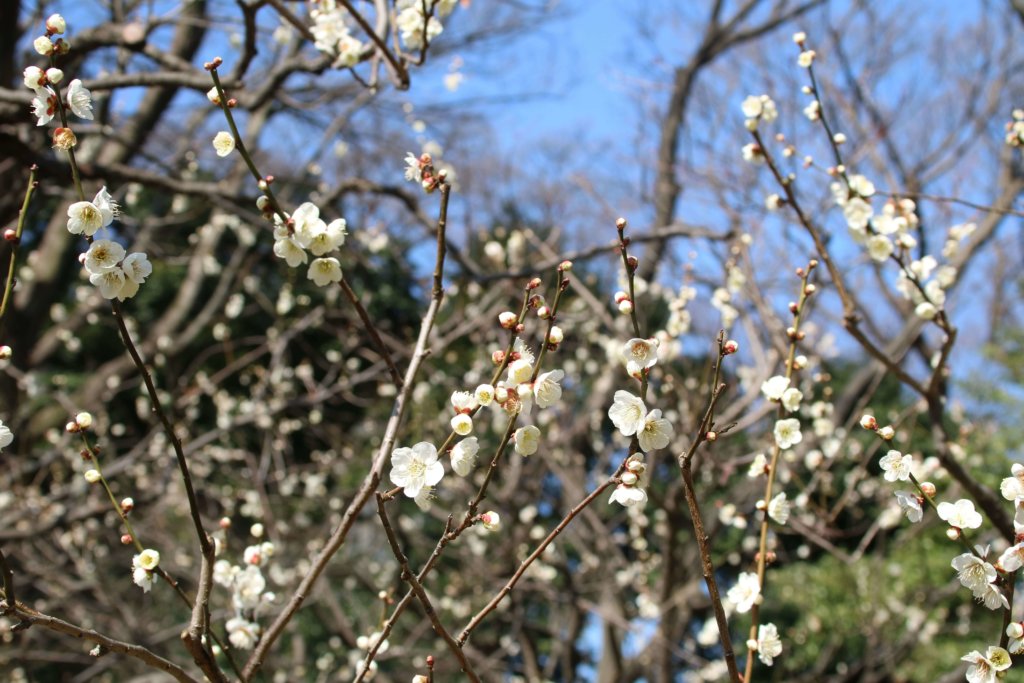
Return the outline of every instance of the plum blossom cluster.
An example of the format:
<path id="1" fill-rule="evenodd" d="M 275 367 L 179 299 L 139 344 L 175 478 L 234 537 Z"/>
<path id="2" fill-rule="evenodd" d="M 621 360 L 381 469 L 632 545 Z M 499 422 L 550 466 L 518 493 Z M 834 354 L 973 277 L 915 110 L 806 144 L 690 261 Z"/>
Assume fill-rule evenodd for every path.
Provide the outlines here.
<path id="1" fill-rule="evenodd" d="M 243 553 L 243 566 L 235 565 L 224 559 L 218 560 L 213 566 L 213 579 L 215 583 L 231 590 L 234 615 L 225 624 L 230 643 L 235 647 L 241 649 L 252 649 L 258 641 L 261 634 L 261 627 L 257 620 L 260 615 L 275 599 L 275 593 L 266 590 L 267 583 L 261 568 L 267 565 L 275 550 L 274 543 L 263 542 L 246 547 Z"/>
<path id="2" fill-rule="evenodd" d="M 334 68 L 351 67 L 358 63 L 363 49 L 363 43 L 351 35 L 346 11 L 333 0 L 318 0 L 310 11 L 313 24 L 310 30 L 315 39 L 314 45 L 320 51 L 335 58 L 332 64 Z"/>
<path id="3" fill-rule="evenodd" d="M 478 386 L 473 391 L 463 390 L 453 392 L 449 400 L 455 415 L 449 419 L 454 434 L 463 438 L 450 449 L 452 470 L 461 477 L 469 476 L 475 466 L 480 445 L 476 436 L 469 436 L 474 430 L 474 416 L 481 407 L 490 407 L 512 417 L 531 415 L 534 403 L 540 409 L 548 408 L 558 403 L 562 395 L 561 381 L 565 372 L 559 369 L 537 374 L 535 368 L 536 360 L 534 352 L 518 337 L 513 345 L 506 371 L 506 377 L 495 384 L 486 383 Z M 420 442 L 411 447 L 396 448 L 392 453 L 390 479 L 407 497 L 414 498 L 421 507 L 426 507 L 433 489 L 444 476 L 444 465 L 439 461 L 436 447 L 428 442 Z M 533 424 L 517 428 L 512 436 L 515 452 L 524 457 L 537 453 L 542 432 Z M 547 339 L 547 348 L 556 348 L 562 337 L 562 331 L 553 325 Z M 505 360 L 503 351 L 497 351 L 492 358 L 499 365 Z M 503 313 L 499 319 L 506 328 L 511 319 Z M 518 326 L 518 317 L 510 313 L 515 320 L 511 327 Z M 489 528 L 487 520 L 483 520 L 485 528 Z"/>
<path id="4" fill-rule="evenodd" d="M 58 93 L 55 89 L 63 80 L 64 74 L 61 69 L 53 67 L 45 69 L 35 66 L 28 66 L 23 73 L 24 85 L 35 93 L 31 106 L 34 115 L 37 119 L 37 126 L 47 125 L 58 113 Z M 46 20 L 46 34 L 36 38 L 33 43 L 34 50 L 42 56 L 51 57 L 67 54 L 70 48 L 69 43 L 60 37 L 66 30 L 66 22 L 60 14 L 53 14 Z M 84 87 L 80 79 L 74 79 L 69 83 L 66 94 L 66 104 L 75 116 L 87 120 L 93 120 L 91 92 Z M 57 132 L 68 131 L 60 137 L 71 146 L 74 140 L 73 135 L 68 129 L 59 128 Z M 56 134 L 54 142 L 58 142 Z"/>
<path id="5" fill-rule="evenodd" d="M 307 278 L 321 288 L 342 280 L 342 272 L 339 260 L 329 254 L 344 244 L 347 224 L 344 218 L 339 218 L 329 223 L 320 218 L 320 209 L 311 202 L 304 202 L 285 222 L 275 213 L 274 253 L 292 268 L 308 263 Z M 261 196 L 257 206 L 262 212 L 269 209 L 269 199 Z M 308 251 L 315 257 L 310 263 Z"/>
<path id="6" fill-rule="evenodd" d="M 422 50 L 443 31 L 443 25 L 440 20 L 448 16 L 455 8 L 458 0 L 398 0 L 395 4 L 395 26 L 406 49 L 413 50 Z"/>
<path id="7" fill-rule="evenodd" d="M 110 239 L 92 239 L 89 248 L 79 258 L 83 265 L 91 283 L 96 286 L 103 298 L 123 301 L 136 295 L 140 287 L 152 273 L 152 265 L 144 252 L 127 253 L 122 245 Z M 91 238 L 101 229 L 108 228 L 119 212 L 119 207 L 104 186 L 92 200 L 73 203 L 67 210 L 67 228 L 70 233 Z"/>

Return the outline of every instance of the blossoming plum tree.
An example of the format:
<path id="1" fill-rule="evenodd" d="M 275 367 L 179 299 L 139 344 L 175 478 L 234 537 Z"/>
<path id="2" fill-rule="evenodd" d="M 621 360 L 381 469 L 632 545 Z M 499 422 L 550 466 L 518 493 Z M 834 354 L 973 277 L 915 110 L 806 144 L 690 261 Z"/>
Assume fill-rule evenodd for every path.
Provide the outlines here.
<path id="1" fill-rule="evenodd" d="M 1000 10 L 1005 32 L 980 43 L 987 67 L 960 122 L 907 132 L 872 83 L 900 76 L 856 46 L 858 22 L 879 27 L 877 11 L 818 1 L 708 3 L 693 55 L 680 58 L 655 121 L 650 187 L 588 167 L 606 210 L 517 159 L 483 159 L 474 136 L 483 128 L 454 106 L 418 107 L 404 92 L 427 92 L 440 62 L 446 88 L 459 88 L 465 56 L 488 60 L 486 45 L 546 19 L 546 3 L 437 0 L 272 2 L 113 4 L 103 22 L 85 12 L 31 16 L 0 61 L 10 82 L 0 92 L 0 176 L 21 190 L 2 198 L 5 282 L 0 320 L 0 660 L 13 679 L 119 680 L 150 669 L 177 680 L 584 680 L 613 681 L 1010 680 L 1024 651 L 1024 615 L 1016 589 L 1024 557 L 1024 467 L 1008 460 L 996 436 L 1011 426 L 957 405 L 959 368 L 969 365 L 970 329 L 1020 314 L 1001 294 L 1018 248 L 1002 226 L 1020 217 L 1024 117 L 1019 108 L 1019 12 Z M 680 138 L 704 100 L 722 104 L 707 140 Z M 705 76 L 731 64 L 751 96 Z M 638 11 L 654 46 L 667 26 L 650 8 Z M 978 168 L 997 169 L 981 192 L 966 182 Z M 515 202 L 491 211 L 506 190 Z"/>

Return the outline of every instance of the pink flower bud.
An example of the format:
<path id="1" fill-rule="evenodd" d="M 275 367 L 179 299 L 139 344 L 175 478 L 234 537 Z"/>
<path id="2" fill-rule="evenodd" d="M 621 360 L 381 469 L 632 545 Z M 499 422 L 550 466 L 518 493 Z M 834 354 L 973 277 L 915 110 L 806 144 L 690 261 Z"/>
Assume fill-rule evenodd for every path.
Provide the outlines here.
<path id="1" fill-rule="evenodd" d="M 865 429 L 873 430 L 873 431 L 878 429 L 877 422 L 875 417 L 869 414 L 865 414 L 860 421 L 860 426 Z"/>
<path id="2" fill-rule="evenodd" d="M 516 314 L 510 311 L 506 311 L 499 314 L 498 319 L 499 323 L 504 329 L 513 329 L 518 323 L 518 318 Z"/>
<path id="3" fill-rule="evenodd" d="M 503 363 L 505 358 L 505 352 L 502 350 L 497 350 L 492 353 L 491 357 L 492 361 L 495 365 L 499 365 Z"/>
<path id="4" fill-rule="evenodd" d="M 960 537 L 960 530 L 955 527 L 951 527 L 947 529 L 946 534 L 947 538 L 952 541 L 957 541 Z"/>
<path id="5" fill-rule="evenodd" d="M 879 437 L 887 441 L 893 439 L 895 435 L 895 429 L 891 426 L 887 426 L 880 428 L 877 432 Z"/>
<path id="6" fill-rule="evenodd" d="M 573 265 L 572 261 L 566 260 L 559 264 L 558 270 L 564 272 L 568 272 L 572 270 Z"/>
<path id="7" fill-rule="evenodd" d="M 10 346 L 6 345 L 0 345 L 0 360 L 8 360 L 13 356 L 13 352 Z"/>
<path id="8" fill-rule="evenodd" d="M 739 345 L 737 341 L 733 340 L 727 340 L 723 346 L 723 351 L 725 355 L 730 355 L 735 353 L 739 350 Z"/>
<path id="9" fill-rule="evenodd" d="M 618 308 L 619 312 L 625 315 L 632 313 L 633 309 L 633 305 L 631 301 L 626 299 L 618 303 Z"/>
<path id="10" fill-rule="evenodd" d="M 3 236 L 5 241 L 10 242 L 17 242 L 18 238 L 16 230 L 12 228 L 8 228 L 4 230 Z"/>
<path id="11" fill-rule="evenodd" d="M 126 533 L 121 536 L 120 540 L 123 545 L 130 545 L 133 541 L 133 537 L 129 534 Z"/>
<path id="12" fill-rule="evenodd" d="M 922 492 L 929 497 L 933 497 L 936 493 L 936 489 L 935 485 L 931 482 L 923 482 L 920 486 Z"/>
<path id="13" fill-rule="evenodd" d="M 710 442 L 716 441 L 718 437 L 717 433 L 714 431 L 708 431 L 705 436 L 706 440 Z"/>

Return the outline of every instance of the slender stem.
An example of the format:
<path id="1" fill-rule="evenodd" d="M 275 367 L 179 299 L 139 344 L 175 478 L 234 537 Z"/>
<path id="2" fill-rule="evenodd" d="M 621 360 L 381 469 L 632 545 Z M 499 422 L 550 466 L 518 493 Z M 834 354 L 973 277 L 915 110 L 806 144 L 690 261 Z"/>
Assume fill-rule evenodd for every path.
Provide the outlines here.
<path id="1" fill-rule="evenodd" d="M 760 527 L 757 561 L 757 574 L 761 595 L 764 596 L 768 560 L 767 543 L 770 520 L 768 513 L 768 507 L 774 492 L 774 485 L 782 449 L 777 442 L 773 446 L 771 460 L 767 467 L 767 473 L 762 503 L 762 517 Z M 785 378 L 791 381 L 794 373 L 796 352 L 800 334 L 800 327 L 807 299 L 815 290 L 809 286 L 809 281 L 817 262 L 812 260 L 805 269 L 798 269 L 800 280 L 800 292 L 798 301 L 793 313 L 793 323 L 790 329 L 790 341 L 785 368 Z M 758 633 L 760 604 L 756 602 L 751 609 L 751 623 L 748 640 L 756 642 Z M 754 662 L 753 651 L 748 651 L 743 680 L 747 683 L 751 683 Z M 782 419 L 787 412 L 780 399 L 777 411 L 777 419 Z"/>
<path id="2" fill-rule="evenodd" d="M 708 433 L 714 425 L 714 411 L 718 401 L 726 386 L 721 380 L 722 359 L 726 356 L 724 330 L 719 332 L 717 340 L 717 351 L 707 408 L 688 450 L 677 458 L 683 483 L 684 492 L 700 554 L 703 578 L 707 587 L 718 627 L 727 669 L 732 683 L 740 683 L 740 678 L 730 634 L 728 621 L 717 582 L 709 541 L 696 495 L 692 474 L 692 463 L 699 446 L 707 440 Z"/>
<path id="3" fill-rule="evenodd" d="M 16 262 L 29 204 L 33 193 L 37 185 L 36 179 L 37 165 L 33 164 L 30 168 L 29 178 L 15 230 L 14 238 L 11 242 L 11 251 L 7 276 L 0 306 L 0 333 L 2 333 L 11 295 L 13 291 L 16 271 Z"/>
<path id="4" fill-rule="evenodd" d="M 213 545 L 202 524 L 198 501 L 181 442 L 163 407 L 151 375 L 146 364 L 132 340 L 124 320 L 120 302 L 112 299 L 111 304 L 115 319 L 124 344 L 144 383 L 151 405 L 151 411 L 157 416 L 172 446 L 183 482 L 193 525 L 198 538 L 201 551 L 204 556 L 213 558 Z"/>
<path id="5" fill-rule="evenodd" d="M 196 663 L 209 680 L 221 683 L 226 683 L 227 679 L 218 666 L 212 652 L 203 644 L 203 635 L 209 631 L 209 597 L 213 583 L 212 578 L 212 564 L 206 557 L 202 555 L 198 588 L 190 622 L 188 628 L 181 633 L 181 638 Z"/>
<path id="6" fill-rule="evenodd" d="M 421 583 L 417 579 L 409 565 L 408 560 L 402 551 L 388 517 L 383 497 L 378 493 L 376 497 L 378 514 L 381 521 L 391 549 L 401 568 L 401 577 L 409 584 L 427 615 L 435 632 L 441 636 L 459 663 L 462 672 L 466 674 L 467 678 L 475 683 L 479 683 L 480 679 L 474 671 L 461 647 L 463 641 L 456 642 L 441 622 Z"/>

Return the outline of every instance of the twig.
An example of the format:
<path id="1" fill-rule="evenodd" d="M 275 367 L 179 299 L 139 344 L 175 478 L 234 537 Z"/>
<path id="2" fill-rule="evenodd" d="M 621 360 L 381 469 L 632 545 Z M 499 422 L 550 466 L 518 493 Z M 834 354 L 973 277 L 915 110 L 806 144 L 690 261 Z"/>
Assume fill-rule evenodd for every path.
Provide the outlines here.
<path id="1" fill-rule="evenodd" d="M 376 496 L 378 514 L 380 518 L 391 549 L 401 568 L 401 576 L 410 586 L 423 608 L 435 632 L 442 637 L 459 663 L 462 671 L 472 681 L 476 683 L 480 681 L 466 657 L 461 646 L 464 641 L 461 637 L 457 643 L 441 622 L 422 585 L 417 579 L 410 567 L 407 559 L 400 547 L 387 515 L 383 498 L 379 492 Z"/>
<path id="2" fill-rule="evenodd" d="M 136 658 L 150 666 L 164 671 L 182 683 L 200 683 L 176 664 L 139 645 L 117 640 L 91 629 L 86 629 L 54 617 L 39 612 L 21 603 L 9 605 L 11 613 L 20 618 L 24 625 L 20 628 L 27 628 L 32 625 L 39 625 L 45 628 L 97 644 L 101 648 Z"/>
<path id="3" fill-rule="evenodd" d="M 702 572 L 715 616 L 723 649 L 723 655 L 732 683 L 740 683 L 740 676 L 729 631 L 729 626 L 715 576 L 714 566 L 711 557 L 709 539 L 705 530 L 695 490 L 692 474 L 693 459 L 700 445 L 707 440 L 707 435 L 713 426 L 714 408 L 727 385 L 720 383 L 722 360 L 725 356 L 725 330 L 719 332 L 717 341 L 718 357 L 715 363 L 710 395 L 707 408 L 689 449 L 677 458 L 683 482 L 684 491 L 692 522 L 701 560 Z"/>
<path id="4" fill-rule="evenodd" d="M 557 537 L 573 520 L 576 516 L 610 486 L 625 470 L 627 459 L 621 463 L 614 474 L 573 508 L 525 560 L 521 563 L 519 568 L 494 597 L 473 617 L 460 634 L 457 640 L 459 647 L 465 644 L 472 632 L 486 616 L 495 610 L 500 602 L 509 594 L 534 561 L 540 557 L 547 548 Z"/>
<path id="5" fill-rule="evenodd" d="M 20 242 L 24 227 L 27 211 L 33 192 L 37 186 L 36 175 L 38 168 L 37 164 L 32 164 L 22 206 L 19 212 L 17 224 L 14 233 L 13 239 L 9 241 L 11 245 L 10 259 L 8 265 L 8 270 L 2 298 L 0 302 L 0 335 L 3 331 L 6 315 L 11 295 L 13 291 L 16 269 L 16 263 Z"/>

